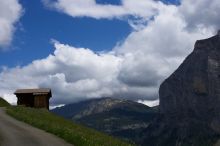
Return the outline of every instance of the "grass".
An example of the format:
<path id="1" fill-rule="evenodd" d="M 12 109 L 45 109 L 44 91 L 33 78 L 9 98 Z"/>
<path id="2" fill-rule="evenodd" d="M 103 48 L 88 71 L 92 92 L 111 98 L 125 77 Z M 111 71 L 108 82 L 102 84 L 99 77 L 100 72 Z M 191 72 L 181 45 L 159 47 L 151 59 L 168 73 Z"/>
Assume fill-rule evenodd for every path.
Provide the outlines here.
<path id="1" fill-rule="evenodd" d="M 102 133 L 92 129 L 76 124 L 71 121 L 66 120 L 56 115 L 55 115 L 44 109 L 38 109 L 23 107 L 15 107 L 9 106 L 11 107 L 7 107 L 7 113 L 13 117 L 19 120 L 27 123 L 31 125 L 40 129 L 42 129 L 59 137 L 74 145 L 75 146 L 135 146 L 132 144 L 130 144 Z"/>
<path id="2" fill-rule="evenodd" d="M 6 107 L 11 105 L 7 102 L 7 101 L 0 97 L 0 107 Z"/>

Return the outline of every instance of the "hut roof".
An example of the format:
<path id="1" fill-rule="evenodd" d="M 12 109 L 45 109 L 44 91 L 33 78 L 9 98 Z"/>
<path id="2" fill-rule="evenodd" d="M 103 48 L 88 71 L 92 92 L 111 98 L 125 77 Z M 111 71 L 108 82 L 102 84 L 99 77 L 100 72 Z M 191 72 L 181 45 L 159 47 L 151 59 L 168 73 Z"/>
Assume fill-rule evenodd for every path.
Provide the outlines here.
<path id="1" fill-rule="evenodd" d="M 17 89 L 14 94 L 16 95 L 17 94 L 31 94 L 35 95 L 40 94 L 49 94 L 50 98 L 51 96 L 51 89 L 47 88 L 40 88 L 38 89 Z"/>

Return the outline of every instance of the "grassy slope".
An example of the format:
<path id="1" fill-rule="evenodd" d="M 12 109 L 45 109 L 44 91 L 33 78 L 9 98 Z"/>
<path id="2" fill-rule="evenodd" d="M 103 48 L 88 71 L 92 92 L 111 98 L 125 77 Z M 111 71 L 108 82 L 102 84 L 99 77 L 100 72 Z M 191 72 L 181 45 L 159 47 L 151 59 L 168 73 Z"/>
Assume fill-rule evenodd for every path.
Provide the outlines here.
<path id="1" fill-rule="evenodd" d="M 11 105 L 7 102 L 7 101 L 0 97 L 0 107 L 6 107 Z"/>
<path id="2" fill-rule="evenodd" d="M 123 142 L 117 139 L 104 134 L 96 131 L 92 129 L 81 126 L 70 121 L 64 119 L 51 113 L 46 110 L 42 109 L 37 109 L 21 107 L 8 107 L 7 109 L 7 113 L 12 116 L 19 120 L 23 121 L 36 127 L 44 130 L 50 133 L 52 133 L 62 138 L 68 142 L 75 145 L 76 146 L 132 146 L 134 145 L 130 144 Z"/>

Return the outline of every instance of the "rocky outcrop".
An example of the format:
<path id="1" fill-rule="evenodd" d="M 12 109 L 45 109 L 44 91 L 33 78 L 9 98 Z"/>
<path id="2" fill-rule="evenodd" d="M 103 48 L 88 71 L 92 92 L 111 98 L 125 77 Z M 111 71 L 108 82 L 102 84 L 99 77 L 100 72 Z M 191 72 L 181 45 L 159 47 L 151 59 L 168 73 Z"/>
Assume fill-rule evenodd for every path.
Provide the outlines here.
<path id="1" fill-rule="evenodd" d="M 191 146 L 189 145 L 198 146 L 210 146 L 215 144 L 219 138 L 220 134 L 220 32 L 215 36 L 204 40 L 200 40 L 196 42 L 194 50 L 185 60 L 174 73 L 161 84 L 159 92 L 160 98 L 160 117 L 145 130 L 146 135 L 142 144 L 152 146 L 156 145 L 167 146 Z"/>

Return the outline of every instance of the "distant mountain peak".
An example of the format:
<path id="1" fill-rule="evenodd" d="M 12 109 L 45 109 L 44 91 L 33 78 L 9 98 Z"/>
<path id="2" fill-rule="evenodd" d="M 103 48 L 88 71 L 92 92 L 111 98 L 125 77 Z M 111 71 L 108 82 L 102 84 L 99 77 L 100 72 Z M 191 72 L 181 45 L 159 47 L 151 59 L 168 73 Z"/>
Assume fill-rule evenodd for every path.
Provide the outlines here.
<path id="1" fill-rule="evenodd" d="M 107 97 L 106 98 L 102 98 L 95 100 L 91 100 L 90 104 L 88 104 L 87 108 L 75 116 L 73 117 L 78 118 L 80 118 L 84 116 L 88 116 L 92 114 L 96 114 L 106 111 L 108 111 L 118 105 L 125 101 L 125 100 L 118 99 Z"/>
<path id="2" fill-rule="evenodd" d="M 141 131 L 148 127 L 149 123 L 157 116 L 158 112 L 158 108 L 151 108 L 143 104 L 128 100 L 124 99 L 120 99 L 107 97 L 105 98 L 101 98 L 88 100 L 80 102 L 67 105 L 63 107 L 52 110 L 52 112 L 79 123 L 101 131 L 109 134 L 115 136 L 128 140 L 139 143 Z"/>

